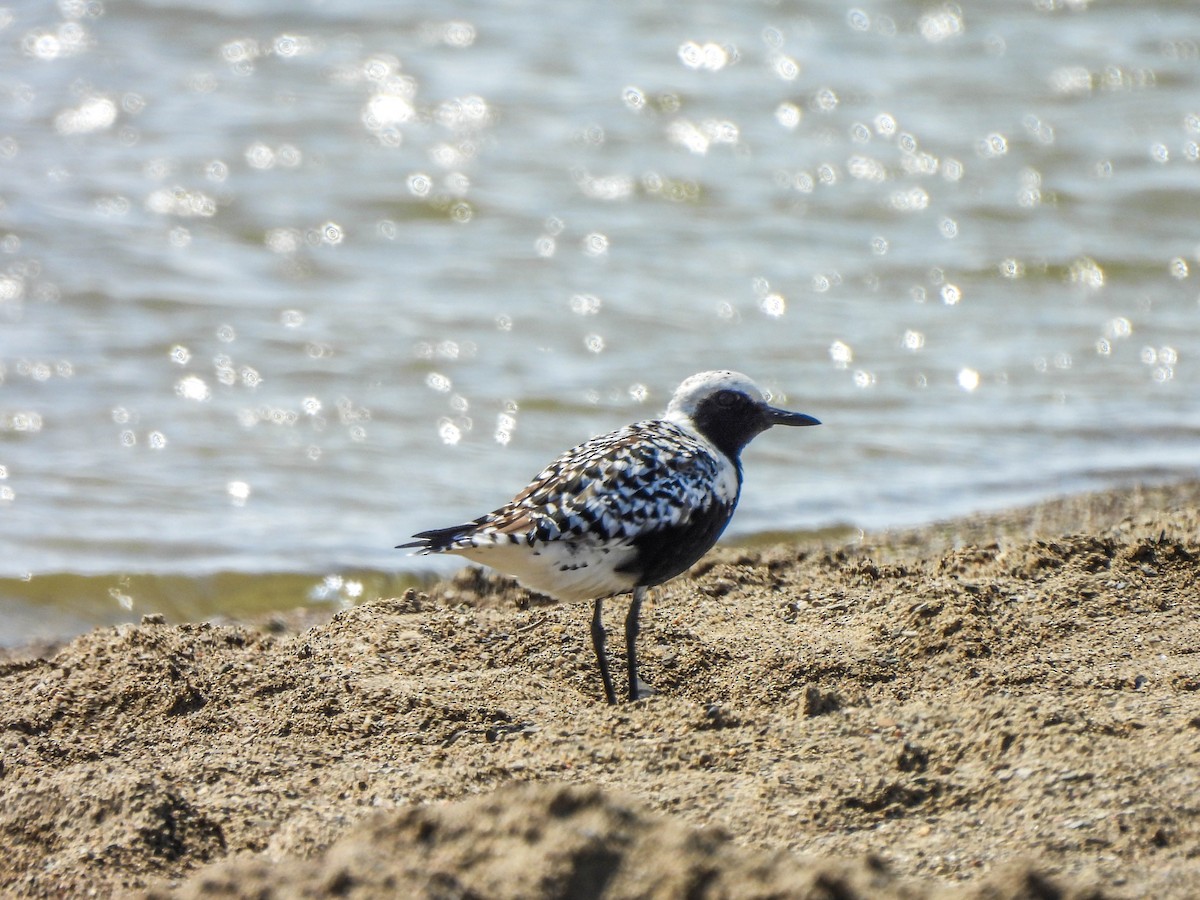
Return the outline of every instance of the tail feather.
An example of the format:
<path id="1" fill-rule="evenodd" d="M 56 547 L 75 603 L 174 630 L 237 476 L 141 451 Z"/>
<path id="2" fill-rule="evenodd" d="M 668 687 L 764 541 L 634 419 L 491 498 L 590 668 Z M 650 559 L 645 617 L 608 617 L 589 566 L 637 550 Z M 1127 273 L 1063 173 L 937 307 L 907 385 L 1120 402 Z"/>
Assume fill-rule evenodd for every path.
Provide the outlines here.
<path id="1" fill-rule="evenodd" d="M 420 532 L 413 535 L 416 540 L 397 545 L 396 549 L 415 549 L 421 553 L 433 553 L 445 551 L 453 546 L 456 541 L 476 528 L 476 523 L 468 523 L 459 525 Z"/>

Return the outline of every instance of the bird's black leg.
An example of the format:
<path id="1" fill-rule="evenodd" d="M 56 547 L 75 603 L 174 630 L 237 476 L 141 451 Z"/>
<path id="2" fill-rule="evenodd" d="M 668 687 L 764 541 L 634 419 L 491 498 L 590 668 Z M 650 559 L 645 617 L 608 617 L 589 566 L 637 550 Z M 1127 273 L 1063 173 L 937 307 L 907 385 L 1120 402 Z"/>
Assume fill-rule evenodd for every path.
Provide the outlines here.
<path id="1" fill-rule="evenodd" d="M 611 705 L 615 705 L 617 701 L 611 677 L 606 651 L 606 640 L 604 628 L 602 621 L 602 600 L 598 599 L 594 601 L 594 609 L 591 629 L 593 644 L 600 670 L 607 702 Z"/>
<path id="2" fill-rule="evenodd" d="M 629 700 L 636 701 L 654 693 L 653 689 L 638 677 L 638 668 L 636 650 L 636 642 L 640 629 L 640 611 L 646 588 L 640 586 L 634 589 L 629 609 L 625 623 L 629 686 Z"/>

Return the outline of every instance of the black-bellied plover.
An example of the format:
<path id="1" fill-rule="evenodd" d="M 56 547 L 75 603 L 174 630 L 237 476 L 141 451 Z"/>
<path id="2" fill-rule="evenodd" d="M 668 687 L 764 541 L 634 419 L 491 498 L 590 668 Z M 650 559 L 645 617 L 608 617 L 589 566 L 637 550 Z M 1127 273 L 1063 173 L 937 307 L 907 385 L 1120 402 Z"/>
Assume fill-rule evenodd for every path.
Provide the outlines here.
<path id="1" fill-rule="evenodd" d="M 564 602 L 594 600 L 591 633 L 608 703 L 616 702 L 605 646 L 601 601 L 614 595 L 633 592 L 625 626 L 630 700 L 637 700 L 651 691 L 638 677 L 636 651 L 640 609 L 646 590 L 682 573 L 714 545 L 733 515 L 742 486 L 741 450 L 757 435 L 775 425 L 820 425 L 814 417 L 770 407 L 762 392 L 747 376 L 731 371 L 709 371 L 690 376 L 676 389 L 663 418 L 639 422 L 579 444 L 548 465 L 509 503 L 466 524 L 420 532 L 400 548 L 415 548 L 419 554 L 448 553 L 460 555 L 511 575 L 530 590 Z"/>

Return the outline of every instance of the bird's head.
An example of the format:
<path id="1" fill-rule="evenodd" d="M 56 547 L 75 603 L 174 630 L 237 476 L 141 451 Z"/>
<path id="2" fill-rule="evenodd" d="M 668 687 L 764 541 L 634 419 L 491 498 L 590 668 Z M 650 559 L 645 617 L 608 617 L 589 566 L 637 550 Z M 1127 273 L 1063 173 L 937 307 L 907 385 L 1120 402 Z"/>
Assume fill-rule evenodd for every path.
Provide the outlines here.
<path id="1" fill-rule="evenodd" d="M 699 373 L 684 380 L 676 390 L 667 408 L 665 418 L 699 433 L 735 460 L 741 450 L 757 435 L 775 425 L 802 426 L 821 424 L 813 416 L 772 407 L 763 392 L 748 376 L 733 371 L 720 370 Z"/>

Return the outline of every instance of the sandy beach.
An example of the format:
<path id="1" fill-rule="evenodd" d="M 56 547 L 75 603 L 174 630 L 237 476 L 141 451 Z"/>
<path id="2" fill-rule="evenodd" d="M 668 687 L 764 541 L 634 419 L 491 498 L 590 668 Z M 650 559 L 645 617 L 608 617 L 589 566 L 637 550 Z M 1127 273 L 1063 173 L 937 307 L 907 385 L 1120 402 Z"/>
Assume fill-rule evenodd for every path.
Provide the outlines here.
<path id="1" fill-rule="evenodd" d="M 588 636 L 589 606 L 540 604 L 510 582 L 469 570 L 452 581 L 315 620 L 301 615 L 242 625 L 144 623 L 94 631 L 61 646 L 25 647 L 0 656 L 0 892 L 3 896 L 304 897 L 1187 897 L 1200 885 L 1200 630 L 1200 483 L 1075 497 L 1022 510 L 887 534 L 717 549 L 685 576 L 655 591 L 643 613 L 642 673 L 661 693 L 638 704 L 604 705 Z M 609 603 L 608 620 L 618 677 L 624 598 Z"/>

